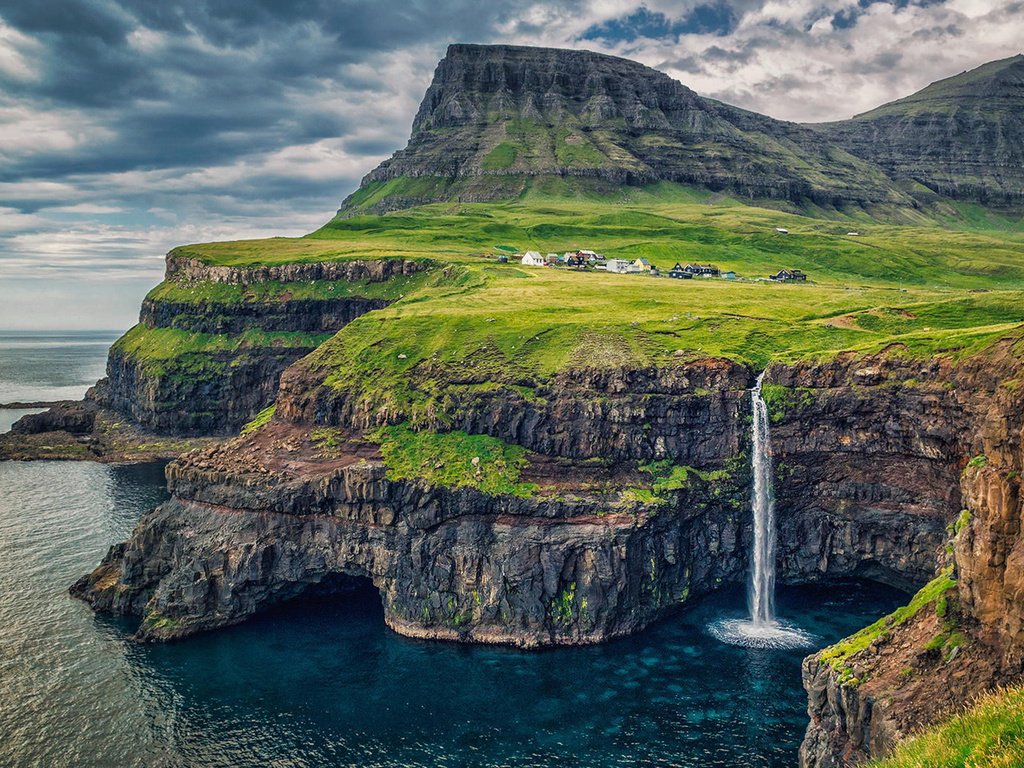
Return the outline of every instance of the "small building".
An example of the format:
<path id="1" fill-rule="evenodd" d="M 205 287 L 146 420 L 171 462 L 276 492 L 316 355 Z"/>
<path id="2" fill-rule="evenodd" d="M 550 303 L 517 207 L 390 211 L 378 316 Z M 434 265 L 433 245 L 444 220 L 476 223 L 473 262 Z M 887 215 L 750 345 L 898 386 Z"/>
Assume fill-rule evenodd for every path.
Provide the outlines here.
<path id="1" fill-rule="evenodd" d="M 860 235 L 860 233 L 856 231 L 852 231 L 845 233 L 850 237 L 856 237 Z"/>
<path id="2" fill-rule="evenodd" d="M 635 272 L 645 272 L 653 274 L 657 274 L 657 269 L 645 258 L 637 258 L 632 265 Z"/>
<path id="3" fill-rule="evenodd" d="M 597 261 L 601 259 L 600 255 L 593 251 L 589 250 L 583 249 L 576 251 L 576 255 L 584 259 L 589 262 Z"/>
<path id="4" fill-rule="evenodd" d="M 668 277 L 676 279 L 693 279 L 693 274 L 686 271 L 680 263 L 676 263 L 674 267 L 667 273 Z"/>
<path id="5" fill-rule="evenodd" d="M 580 269 L 584 268 L 587 264 L 586 258 L 581 256 L 576 253 L 566 253 L 564 256 L 565 264 L 571 268 Z"/>
<path id="6" fill-rule="evenodd" d="M 785 235 L 789 234 L 789 232 L 786 228 L 776 227 L 775 229 L 776 233 Z"/>
<path id="7" fill-rule="evenodd" d="M 636 271 L 633 267 L 633 262 L 625 259 L 608 259 L 605 265 L 605 269 L 609 272 L 620 274 L 625 274 L 631 272 Z"/>
<path id="8" fill-rule="evenodd" d="M 689 263 L 683 267 L 683 270 L 695 276 L 707 276 L 716 277 L 720 275 L 720 270 L 717 266 L 710 264 L 697 264 Z"/>
<path id="9" fill-rule="evenodd" d="M 735 272 L 731 270 L 728 270 L 721 273 L 720 278 L 730 280 L 735 280 L 737 276 Z"/>
<path id="10" fill-rule="evenodd" d="M 526 266 L 533 266 L 542 267 L 548 265 L 539 252 L 533 251 L 527 251 L 521 260 L 521 263 Z"/>
<path id="11" fill-rule="evenodd" d="M 562 259 L 558 254 L 554 253 L 548 253 L 545 258 L 546 262 L 549 266 L 553 266 L 562 263 Z"/>
<path id="12" fill-rule="evenodd" d="M 806 281 L 807 277 L 805 273 L 798 269 L 782 269 L 777 273 L 770 276 L 770 279 L 777 281 Z"/>
<path id="13" fill-rule="evenodd" d="M 509 260 L 507 255 L 502 253 L 497 256 L 497 259 L 498 263 L 508 263 Z"/>

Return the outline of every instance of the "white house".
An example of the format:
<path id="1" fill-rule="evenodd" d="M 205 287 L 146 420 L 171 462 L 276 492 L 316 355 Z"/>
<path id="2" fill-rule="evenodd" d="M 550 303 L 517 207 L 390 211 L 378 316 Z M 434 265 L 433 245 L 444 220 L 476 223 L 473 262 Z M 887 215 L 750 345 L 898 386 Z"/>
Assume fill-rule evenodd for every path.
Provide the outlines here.
<path id="1" fill-rule="evenodd" d="M 521 260 L 521 263 L 526 266 L 538 266 L 542 267 L 547 265 L 545 259 L 539 252 L 533 251 L 527 251 Z"/>
<path id="2" fill-rule="evenodd" d="M 621 274 L 637 271 L 633 266 L 631 261 L 624 259 L 608 259 L 605 267 L 608 272 L 611 272 Z"/>
<path id="3" fill-rule="evenodd" d="M 787 229 L 779 227 L 775 228 L 775 230 L 777 233 L 785 235 L 789 233 Z"/>

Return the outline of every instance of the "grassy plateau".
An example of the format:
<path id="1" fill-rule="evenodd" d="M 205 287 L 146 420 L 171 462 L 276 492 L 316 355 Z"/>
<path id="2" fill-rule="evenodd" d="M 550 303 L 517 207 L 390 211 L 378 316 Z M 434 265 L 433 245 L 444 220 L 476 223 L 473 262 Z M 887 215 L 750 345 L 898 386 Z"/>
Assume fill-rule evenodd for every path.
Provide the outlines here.
<path id="1" fill-rule="evenodd" d="M 415 417 L 416 407 L 429 407 L 441 382 L 512 382 L 527 387 L 567 369 L 673 364 L 700 357 L 724 357 L 759 367 L 778 361 L 831 357 L 841 351 L 874 352 L 898 343 L 899 355 L 968 355 L 1001 337 L 1016 334 L 1024 318 L 1024 223 L 1003 218 L 994 223 L 970 209 L 954 221 L 923 219 L 920 225 L 892 225 L 859 217 L 825 218 L 757 207 L 711 193 L 665 183 L 621 192 L 611 198 L 569 189 L 553 179 L 510 202 L 434 204 L 384 215 L 337 218 L 307 237 L 182 246 L 177 252 L 211 264 L 238 266 L 377 258 L 427 259 L 434 267 L 427 275 L 350 289 L 395 300 L 388 308 L 362 316 L 321 346 L 312 358 L 330 384 Z M 678 262 L 710 262 L 738 274 L 738 280 L 707 279 L 681 280 L 637 274 L 625 275 L 498 263 L 496 256 L 514 249 L 561 253 L 583 247 L 616 258 L 646 258 L 664 272 Z M 242 301 L 242 288 L 211 285 L 157 288 L 159 297 L 200 299 L 207 289 L 217 301 Z M 780 284 L 764 279 L 781 268 L 799 268 L 810 276 L 806 284 Z M 314 286 L 295 291 L 322 296 L 338 287 Z M 153 350 L 164 362 L 168 339 Z"/>

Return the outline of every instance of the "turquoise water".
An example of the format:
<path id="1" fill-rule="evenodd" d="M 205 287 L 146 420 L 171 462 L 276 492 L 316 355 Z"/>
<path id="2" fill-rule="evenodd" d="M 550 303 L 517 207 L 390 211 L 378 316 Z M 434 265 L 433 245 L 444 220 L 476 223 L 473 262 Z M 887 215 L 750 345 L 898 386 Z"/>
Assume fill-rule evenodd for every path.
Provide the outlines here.
<path id="1" fill-rule="evenodd" d="M 0 331 L 0 403 L 38 401 L 50 401 L 82 398 L 88 388 L 105 375 L 105 363 L 107 351 L 119 333 L 104 331 L 54 332 Z"/>
<path id="2" fill-rule="evenodd" d="M 66 595 L 66 586 L 96 563 L 110 543 L 127 537 L 139 514 L 164 498 L 160 466 L 112 467 L 83 463 L 0 463 L 0 734 L 0 766 L 555 766 L 793 766 L 807 716 L 798 670 L 803 651 L 750 650 L 718 643 L 705 629 L 712 620 L 745 614 L 743 590 L 723 592 L 633 638 L 600 646 L 529 653 L 500 648 L 459 646 L 405 639 L 386 630 L 376 594 L 292 604 L 242 625 L 170 645 L 143 646 L 129 640 L 132 622 L 100 617 Z M 779 596 L 779 613 L 828 643 L 862 626 L 901 602 L 899 592 L 867 584 L 850 584 L 828 589 L 784 589 Z"/>

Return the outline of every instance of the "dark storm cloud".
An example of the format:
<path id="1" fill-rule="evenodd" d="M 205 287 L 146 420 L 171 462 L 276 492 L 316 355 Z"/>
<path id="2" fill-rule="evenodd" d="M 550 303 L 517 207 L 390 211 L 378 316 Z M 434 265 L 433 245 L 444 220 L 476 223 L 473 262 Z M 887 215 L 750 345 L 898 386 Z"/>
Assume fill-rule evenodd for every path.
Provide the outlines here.
<path id="1" fill-rule="evenodd" d="M 99 116 L 109 134 L 85 158 L 38 152 L 23 162 L 6 163 L 1 173 L 6 180 L 24 174 L 55 178 L 74 171 L 87 173 L 206 164 L 345 134 L 354 126 L 339 114 L 338 105 L 303 102 L 297 114 L 295 94 L 315 94 L 327 80 L 339 89 L 383 91 L 380 78 L 354 67 L 378 62 L 390 53 L 417 44 L 435 42 L 439 54 L 447 38 L 474 39 L 491 36 L 491 27 L 516 9 L 508 3 L 500 13 L 481 13 L 479 3 L 463 0 L 445 3 L 403 2 L 260 2 L 224 0 L 159 3 L 144 0 L 116 3 L 105 0 L 51 0 L 0 5 L 0 16 L 8 25 L 43 45 L 33 61 L 36 76 L 29 79 L 0 75 L 4 93 L 40 106 L 81 110 Z M 353 144 L 381 152 L 386 144 L 393 150 L 402 138 L 390 130 L 385 138 Z"/>

